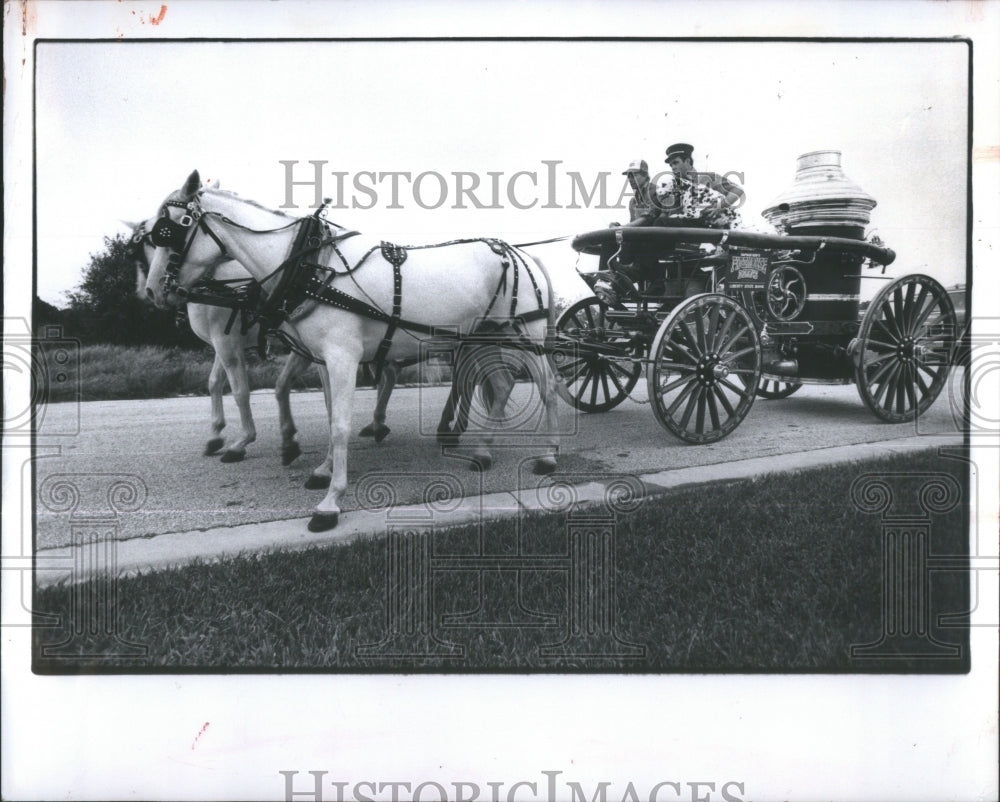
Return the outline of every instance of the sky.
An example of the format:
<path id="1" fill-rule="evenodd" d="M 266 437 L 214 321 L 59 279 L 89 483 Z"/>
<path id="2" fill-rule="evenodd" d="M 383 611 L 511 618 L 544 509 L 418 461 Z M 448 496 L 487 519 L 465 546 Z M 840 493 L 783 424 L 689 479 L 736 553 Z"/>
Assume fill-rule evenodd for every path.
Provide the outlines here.
<path id="1" fill-rule="evenodd" d="M 402 243 L 439 241 L 461 236 L 496 235 L 515 243 L 571 235 L 628 219 L 621 172 L 633 158 L 647 159 L 652 171 L 664 170 L 664 149 L 677 140 L 695 145 L 695 168 L 741 173 L 748 200 L 742 210 L 743 227 L 768 230 L 760 212 L 793 182 L 797 156 L 812 150 L 840 149 L 845 173 L 878 201 L 870 227 L 899 254 L 888 275 L 926 271 L 949 286 L 965 280 L 968 49 L 962 42 L 832 43 L 819 42 L 529 41 L 487 42 L 196 42 L 140 41 L 41 42 L 36 49 L 37 293 L 42 299 L 61 307 L 105 237 L 127 230 L 121 221 L 146 219 L 195 167 L 203 177 L 273 208 L 289 201 L 287 180 L 312 180 L 315 161 L 322 162 L 323 194 L 338 196 L 336 173 L 343 173 L 344 208 L 330 213 L 337 222 Z M 589 188 L 606 172 L 607 209 L 573 196 L 573 172 Z M 480 184 L 473 194 L 487 209 L 458 194 L 455 172 L 474 173 Z M 567 241 L 535 249 L 544 259 L 578 262 Z M 292 189 L 293 214 L 308 214 L 315 197 L 311 186 Z M 402 172 L 394 202 L 391 179 L 358 174 Z M 862 294 L 873 294 L 882 282 L 865 281 Z M 352 189 L 355 179 L 375 193 Z"/>

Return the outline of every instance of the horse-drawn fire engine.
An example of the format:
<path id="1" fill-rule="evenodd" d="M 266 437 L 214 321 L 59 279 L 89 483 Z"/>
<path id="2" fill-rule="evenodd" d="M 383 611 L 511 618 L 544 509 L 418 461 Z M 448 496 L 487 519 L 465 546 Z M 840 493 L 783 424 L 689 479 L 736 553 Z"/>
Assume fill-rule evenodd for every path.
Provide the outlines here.
<path id="1" fill-rule="evenodd" d="M 702 228 L 680 219 L 678 227 L 610 228 L 578 235 L 572 244 L 581 253 L 602 255 L 600 271 L 582 274 L 598 297 L 580 301 L 561 314 L 553 363 L 565 383 L 564 398 L 585 413 L 610 410 L 629 396 L 645 370 L 649 400 L 659 423 L 684 441 L 701 444 L 718 440 L 733 431 L 748 413 L 756 396 L 783 399 L 807 383 L 856 384 L 864 404 L 886 422 L 908 422 L 926 410 L 944 387 L 958 330 L 952 302 L 940 283 L 928 275 L 909 275 L 890 281 L 878 291 L 863 314 L 859 313 L 862 279 L 881 278 L 896 255 L 875 238 L 864 239 L 874 200 L 843 175 L 838 151 L 816 151 L 799 157 L 795 184 L 762 213 L 779 233 Z M 632 259 L 661 267 L 665 280 L 653 289 L 644 281 L 635 284 L 619 270 L 623 248 Z"/>

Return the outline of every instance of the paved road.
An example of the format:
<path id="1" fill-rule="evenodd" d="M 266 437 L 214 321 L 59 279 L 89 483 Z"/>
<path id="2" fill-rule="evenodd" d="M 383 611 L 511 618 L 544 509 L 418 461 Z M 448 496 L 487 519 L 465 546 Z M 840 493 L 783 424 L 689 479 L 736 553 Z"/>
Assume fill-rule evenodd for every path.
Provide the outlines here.
<path id="1" fill-rule="evenodd" d="M 275 404 L 269 392 L 258 392 L 250 398 L 259 436 L 242 463 L 228 464 L 200 455 L 208 434 L 209 400 L 204 397 L 53 405 L 45 410 L 44 431 L 70 432 L 79 418 L 79 434 L 40 438 L 36 472 L 36 518 L 37 548 L 67 545 L 71 538 L 70 506 L 77 516 L 106 512 L 108 489 L 118 477 L 126 477 L 145 499 L 130 499 L 127 491 L 118 497 L 119 507 L 142 506 L 117 518 L 117 536 L 125 538 L 306 516 L 323 492 L 306 490 L 302 484 L 326 451 L 323 398 L 319 392 L 297 393 L 291 398 L 303 454 L 291 467 L 281 467 Z M 725 440 L 706 446 L 684 445 L 659 426 L 645 400 L 644 382 L 640 382 L 633 399 L 608 413 L 582 416 L 561 402 L 560 475 L 585 481 L 829 447 L 956 431 L 949 386 L 918 424 L 888 425 L 877 420 L 862 403 L 854 386 L 806 386 L 791 398 L 778 401 L 758 400 L 740 427 Z M 495 467 L 484 475 L 469 470 L 468 445 L 443 451 L 433 436 L 447 387 L 397 389 L 389 408 L 390 435 L 381 445 L 352 436 L 348 461 L 349 486 L 341 505 L 346 510 L 361 508 L 367 495 L 384 502 L 383 492 L 392 492 L 401 504 L 421 501 L 426 491 L 471 494 L 525 489 L 541 481 L 530 472 L 530 457 L 539 452 L 537 435 L 501 437 L 494 451 Z M 355 395 L 353 431 L 357 432 L 369 419 L 375 393 L 362 389 Z M 515 390 L 525 408 L 533 406 L 529 384 Z M 226 413 L 231 427 L 238 424 L 235 407 L 227 396 Z M 57 491 L 69 482 L 79 492 L 78 502 Z"/>

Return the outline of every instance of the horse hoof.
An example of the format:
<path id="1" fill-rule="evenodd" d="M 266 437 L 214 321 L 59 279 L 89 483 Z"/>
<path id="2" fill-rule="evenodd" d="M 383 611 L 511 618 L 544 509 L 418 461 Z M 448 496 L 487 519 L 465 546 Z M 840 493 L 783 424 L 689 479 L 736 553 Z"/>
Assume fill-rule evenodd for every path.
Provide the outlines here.
<path id="1" fill-rule="evenodd" d="M 312 515 L 307 527 L 310 532 L 320 532 L 327 531 L 336 527 L 338 523 L 339 513 L 325 513 L 317 512 Z"/>
<path id="2" fill-rule="evenodd" d="M 475 455 L 472 459 L 469 468 L 471 471 L 480 472 L 484 472 L 490 470 L 492 466 L 492 458 L 488 455 Z"/>
<path id="3" fill-rule="evenodd" d="M 224 446 L 224 438 L 214 438 L 209 440 L 203 453 L 204 456 L 213 456 Z"/>
<path id="4" fill-rule="evenodd" d="M 533 467 L 533 473 L 536 475 L 549 475 L 555 472 L 557 466 L 555 460 L 551 458 L 541 458 L 536 460 Z"/>
<path id="5" fill-rule="evenodd" d="M 226 463 L 233 463 L 242 461 L 245 457 L 245 451 L 226 450 L 221 457 L 221 462 Z"/>
<path id="6" fill-rule="evenodd" d="M 283 447 L 282 452 L 282 466 L 288 466 L 302 454 L 299 444 L 296 442 L 289 446 Z"/>
<path id="7" fill-rule="evenodd" d="M 331 477 L 312 474 L 307 480 L 304 485 L 306 489 L 314 490 L 323 489 L 328 489 L 331 481 Z"/>
<path id="8" fill-rule="evenodd" d="M 391 431 L 389 427 L 383 424 L 372 423 L 365 426 L 359 433 L 361 437 L 374 438 L 376 443 L 380 443 Z"/>

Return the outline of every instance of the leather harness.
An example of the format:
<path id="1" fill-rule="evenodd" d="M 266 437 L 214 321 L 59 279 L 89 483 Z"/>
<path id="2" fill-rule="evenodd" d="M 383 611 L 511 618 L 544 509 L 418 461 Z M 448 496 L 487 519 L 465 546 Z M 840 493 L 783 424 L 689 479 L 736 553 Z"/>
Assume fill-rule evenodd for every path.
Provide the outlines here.
<path id="1" fill-rule="evenodd" d="M 380 377 L 395 334 L 399 329 L 424 334 L 451 337 L 465 341 L 476 341 L 480 333 L 501 328 L 496 322 L 486 320 L 498 300 L 507 290 L 508 273 L 512 271 L 509 316 L 503 328 L 513 327 L 518 337 L 503 343 L 508 346 L 540 353 L 545 350 L 516 331 L 516 325 L 548 317 L 541 290 L 524 257 L 505 241 L 491 238 L 462 239 L 430 245 L 403 246 L 385 241 L 370 249 L 352 267 L 340 250 L 337 244 L 360 233 L 346 228 L 331 235 L 320 207 L 314 215 L 295 221 L 300 227 L 288 258 L 260 282 L 243 282 L 246 286 L 232 289 L 226 281 L 204 280 L 182 293 L 187 301 L 229 307 L 234 310 L 226 329 L 227 334 L 239 313 L 244 334 L 255 322 L 261 325 L 261 333 L 278 337 L 293 351 L 315 362 L 321 361 L 294 338 L 279 329 L 304 302 L 314 300 L 388 325 L 373 360 L 376 382 Z M 496 289 L 477 329 L 464 337 L 453 331 L 402 318 L 402 268 L 410 250 L 437 248 L 470 243 L 485 243 L 501 260 L 502 271 Z M 391 313 L 331 286 L 335 277 L 354 274 L 376 250 L 393 268 L 393 297 Z M 183 204 L 194 218 L 186 224 L 176 224 L 164 213 L 157 222 L 159 229 L 154 240 L 172 248 L 170 268 L 178 272 L 193 239 L 182 238 L 179 228 L 197 221 L 197 228 L 206 230 L 227 257 L 227 252 L 218 237 L 204 221 L 205 214 L 194 204 Z M 520 273 L 522 268 L 530 279 L 538 308 L 517 314 Z M 345 268 L 340 271 L 307 258 L 331 246 Z M 276 275 L 278 284 L 264 296 L 262 285 Z M 488 337 L 489 342 L 497 343 L 496 336 Z M 183 206 L 175 201 L 168 205 Z"/>

